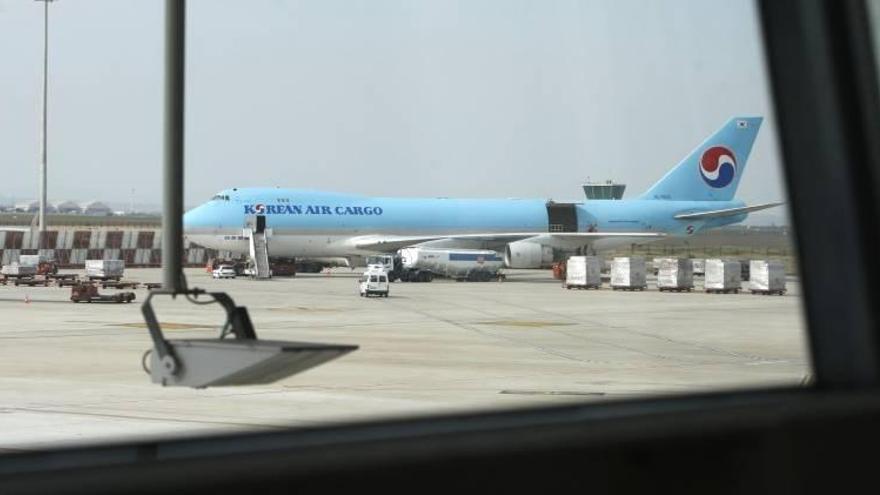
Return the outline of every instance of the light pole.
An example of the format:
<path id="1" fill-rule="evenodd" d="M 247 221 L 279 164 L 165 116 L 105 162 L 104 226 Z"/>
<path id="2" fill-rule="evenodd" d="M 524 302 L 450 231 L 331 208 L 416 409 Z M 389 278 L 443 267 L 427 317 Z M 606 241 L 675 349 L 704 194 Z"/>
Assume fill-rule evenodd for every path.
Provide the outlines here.
<path id="1" fill-rule="evenodd" d="M 44 40 L 43 63 L 42 98 L 41 141 L 40 189 L 39 212 L 39 241 L 38 248 L 42 248 L 42 244 L 46 227 L 45 219 L 45 215 L 47 200 L 47 91 L 48 53 L 48 5 L 52 0 L 35 0 L 44 3 Z"/>

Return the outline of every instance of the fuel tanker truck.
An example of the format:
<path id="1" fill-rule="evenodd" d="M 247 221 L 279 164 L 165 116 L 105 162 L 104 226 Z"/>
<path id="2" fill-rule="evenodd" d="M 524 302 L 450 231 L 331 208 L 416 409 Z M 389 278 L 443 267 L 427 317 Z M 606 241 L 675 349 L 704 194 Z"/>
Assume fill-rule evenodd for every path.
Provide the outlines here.
<path id="1" fill-rule="evenodd" d="M 389 274 L 389 279 L 394 281 L 415 282 L 430 282 L 436 277 L 450 278 L 459 281 L 487 281 L 504 278 L 499 271 L 504 265 L 503 259 L 497 252 L 490 250 L 429 248 L 423 247 L 409 247 L 400 249 L 396 254 L 371 256 L 367 258 L 367 265 L 382 265 Z"/>

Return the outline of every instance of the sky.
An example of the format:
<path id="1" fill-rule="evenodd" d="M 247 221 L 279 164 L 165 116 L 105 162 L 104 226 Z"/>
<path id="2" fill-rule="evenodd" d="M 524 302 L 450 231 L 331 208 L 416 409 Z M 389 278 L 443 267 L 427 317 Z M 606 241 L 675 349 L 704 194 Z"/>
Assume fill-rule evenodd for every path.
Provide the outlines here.
<path id="1" fill-rule="evenodd" d="M 763 115 L 765 119 L 737 195 L 748 203 L 785 200 L 776 130 L 756 8 L 751 0 L 606 1 L 382 0 L 247 1 L 189 0 L 187 16 L 186 131 L 186 204 L 192 207 L 227 187 L 272 186 L 330 190 L 380 196 L 512 197 L 581 200 L 584 180 L 626 182 L 628 197 L 641 193 L 733 115 Z M 157 205 L 161 203 L 163 2 L 127 0 L 59 0 L 49 5 L 49 200 L 69 199 Z M 37 198 L 42 60 L 42 4 L 29 0 L 0 0 L 0 202 Z M 760 218 L 784 224 L 784 209 Z"/>

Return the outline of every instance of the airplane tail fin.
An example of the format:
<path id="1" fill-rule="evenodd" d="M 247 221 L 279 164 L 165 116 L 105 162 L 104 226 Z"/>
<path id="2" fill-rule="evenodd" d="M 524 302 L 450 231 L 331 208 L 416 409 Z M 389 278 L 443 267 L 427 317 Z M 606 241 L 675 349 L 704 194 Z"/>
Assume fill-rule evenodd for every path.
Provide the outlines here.
<path id="1" fill-rule="evenodd" d="M 709 201 L 725 201 L 733 199 L 735 193 L 746 166 L 751 149 L 762 122 L 762 117 L 734 117 L 707 139 L 640 197 L 640 199 Z"/>

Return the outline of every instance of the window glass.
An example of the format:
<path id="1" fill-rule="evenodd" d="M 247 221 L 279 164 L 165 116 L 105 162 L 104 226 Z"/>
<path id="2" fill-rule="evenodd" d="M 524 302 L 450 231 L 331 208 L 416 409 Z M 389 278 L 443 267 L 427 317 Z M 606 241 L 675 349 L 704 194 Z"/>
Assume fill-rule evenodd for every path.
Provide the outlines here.
<path id="1" fill-rule="evenodd" d="M 880 1 L 876 0 L 867 0 L 865 2 L 868 14 L 868 20 L 873 36 L 873 48 L 876 67 L 880 69 Z"/>
<path id="2" fill-rule="evenodd" d="M 325 424 L 359 420 L 773 386 L 799 386 L 809 381 L 810 371 L 794 237 L 788 217 L 776 128 L 755 4 L 746 0 L 528 2 L 492 0 L 242 2 L 229 0 L 191 0 L 187 3 L 185 276 L 191 286 L 226 292 L 248 311 L 259 339 L 357 345 L 359 350 L 273 384 L 200 390 L 155 385 L 140 366 L 150 342 L 139 304 L 148 296 L 143 283 L 161 283 L 162 44 L 163 2 L 86 0 L 71 2 L 3 2 L 0 12 L 0 136 L 0 164 L 20 164 L 0 182 L 0 254 L 3 266 L 23 262 L 87 279 L 86 261 L 105 272 L 113 261 L 125 261 L 121 282 L 139 282 L 139 287 L 96 286 L 99 294 L 135 293 L 135 304 L 72 304 L 70 288 L 0 285 L 0 397 L 4 406 L 0 451 L 36 449 L 62 444 Z M 51 246 L 33 236 L 41 125 L 43 9 L 49 10 L 48 102 L 49 198 L 91 208 L 50 215 Z M 169 339 L 216 339 L 226 319 L 220 307 L 156 297 L 155 309 Z M 388 299 L 361 298 L 352 281 L 379 282 L 378 271 L 365 274 L 367 261 L 387 265 Z M 210 267 L 222 266 L 245 276 L 213 278 Z M 264 236 L 247 222 L 265 217 Z"/>

